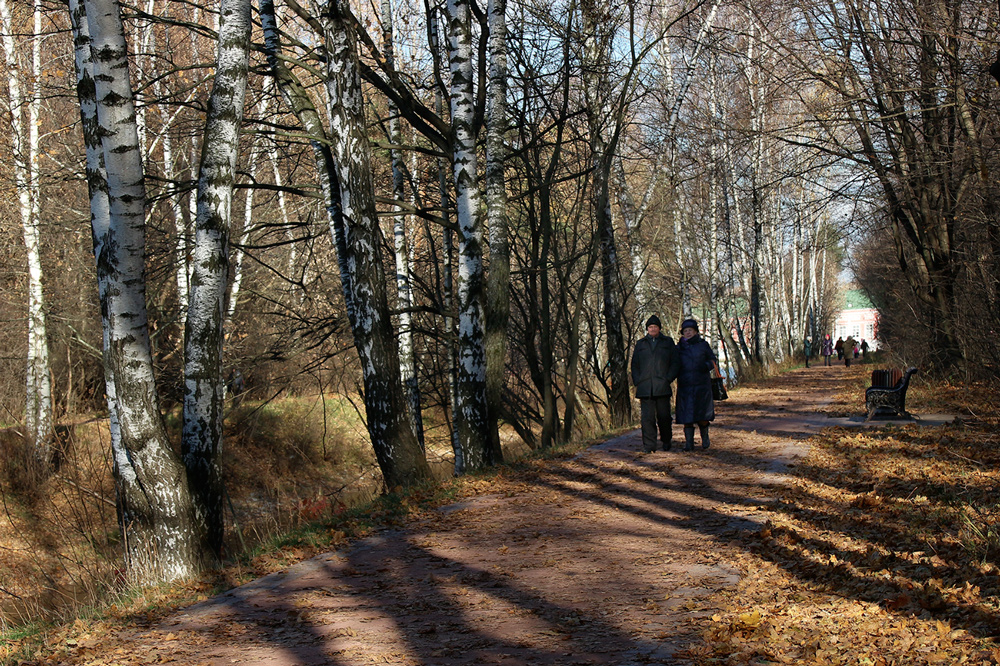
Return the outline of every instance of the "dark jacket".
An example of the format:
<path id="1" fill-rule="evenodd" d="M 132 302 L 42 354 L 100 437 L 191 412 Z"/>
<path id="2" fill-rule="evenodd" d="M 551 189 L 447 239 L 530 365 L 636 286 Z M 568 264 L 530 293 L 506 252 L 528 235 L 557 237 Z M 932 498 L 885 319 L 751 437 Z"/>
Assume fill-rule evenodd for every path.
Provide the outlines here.
<path id="1" fill-rule="evenodd" d="M 636 397 L 641 398 L 672 396 L 671 384 L 677 376 L 679 367 L 676 346 L 672 338 L 661 334 L 655 338 L 648 334 L 636 343 L 631 362 L 632 381 L 636 389 Z"/>
<path id="2" fill-rule="evenodd" d="M 824 337 L 822 344 L 821 351 L 822 355 L 827 356 L 832 356 L 834 351 L 833 344 L 833 340 L 830 338 Z"/>
<path id="3" fill-rule="evenodd" d="M 689 340 L 681 339 L 676 347 L 680 361 L 680 371 L 677 377 L 676 422 L 683 424 L 714 420 L 714 406 L 711 383 L 716 356 L 710 346 L 701 336 L 695 336 Z"/>

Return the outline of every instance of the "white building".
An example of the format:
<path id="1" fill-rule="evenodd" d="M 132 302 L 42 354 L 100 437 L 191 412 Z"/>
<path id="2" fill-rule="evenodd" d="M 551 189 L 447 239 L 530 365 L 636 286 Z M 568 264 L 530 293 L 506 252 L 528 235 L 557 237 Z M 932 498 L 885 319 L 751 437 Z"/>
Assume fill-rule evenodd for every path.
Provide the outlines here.
<path id="1" fill-rule="evenodd" d="M 851 336 L 860 344 L 862 340 L 867 341 L 870 349 L 874 350 L 878 348 L 877 340 L 878 324 L 878 312 L 866 296 L 862 290 L 850 290 L 845 293 L 843 307 L 838 317 L 834 323 L 834 329 L 831 334 L 834 340 Z"/>

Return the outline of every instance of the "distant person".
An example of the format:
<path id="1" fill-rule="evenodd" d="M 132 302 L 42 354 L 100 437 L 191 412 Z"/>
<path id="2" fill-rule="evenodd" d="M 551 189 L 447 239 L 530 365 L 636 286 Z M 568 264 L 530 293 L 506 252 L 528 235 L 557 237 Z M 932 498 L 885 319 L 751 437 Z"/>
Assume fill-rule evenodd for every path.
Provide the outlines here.
<path id="1" fill-rule="evenodd" d="M 856 361 L 858 359 L 860 355 L 860 351 L 859 346 L 855 340 L 855 342 L 853 348 L 853 357 Z"/>
<path id="2" fill-rule="evenodd" d="M 833 349 L 837 352 L 838 361 L 843 360 L 844 356 L 844 341 L 842 337 L 838 337 Z"/>
<path id="3" fill-rule="evenodd" d="M 855 350 L 855 341 L 851 335 L 843 343 L 843 354 L 845 363 L 845 367 L 850 367 L 854 348 Z"/>
<path id="4" fill-rule="evenodd" d="M 242 402 L 246 388 L 246 384 L 244 376 L 241 370 L 235 368 L 230 371 L 226 381 L 226 389 L 230 397 L 234 399 L 234 404 L 238 404 Z"/>
<path id="5" fill-rule="evenodd" d="M 689 318 L 681 324 L 681 338 L 677 345 L 680 362 L 680 368 L 677 379 L 676 422 L 684 425 L 685 443 L 684 451 L 691 451 L 694 447 L 694 424 L 698 423 L 703 450 L 710 447 L 709 424 L 715 417 L 712 387 L 712 375 L 717 359 L 710 345 L 700 336 L 697 321 Z"/>
<path id="6" fill-rule="evenodd" d="M 805 368 L 810 368 L 809 363 L 810 357 L 812 353 L 812 340 L 810 336 L 806 336 L 804 340 L 803 347 L 805 358 Z"/>
<path id="7" fill-rule="evenodd" d="M 863 360 L 865 360 L 867 356 L 867 353 L 870 347 L 866 340 L 862 339 L 860 346 L 861 355 Z"/>
<path id="8" fill-rule="evenodd" d="M 631 374 L 637 397 L 640 401 L 641 415 L 642 445 L 645 452 L 656 451 L 658 429 L 664 451 L 670 451 L 672 443 L 672 429 L 670 403 L 672 393 L 671 384 L 678 375 L 679 359 L 676 346 L 672 338 L 661 334 L 661 321 L 654 314 L 646 322 L 647 335 L 636 342 L 631 363 Z"/>
<path id="9" fill-rule="evenodd" d="M 834 344 L 830 334 L 826 333 L 821 343 L 821 354 L 824 360 L 824 366 L 831 366 L 831 357 L 834 351 Z"/>

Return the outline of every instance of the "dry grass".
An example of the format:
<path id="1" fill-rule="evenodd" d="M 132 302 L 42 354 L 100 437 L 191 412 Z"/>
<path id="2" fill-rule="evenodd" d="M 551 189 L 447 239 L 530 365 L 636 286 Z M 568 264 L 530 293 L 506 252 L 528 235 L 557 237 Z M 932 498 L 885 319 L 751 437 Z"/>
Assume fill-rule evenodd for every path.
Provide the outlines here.
<path id="1" fill-rule="evenodd" d="M 25 450 L 24 440 L 14 429 L 0 430 L 0 457 L 3 465 L 0 480 L 0 629 L 6 636 L 21 626 L 72 618 L 90 605 L 142 594 L 128 587 L 123 575 L 110 460 L 110 437 L 105 420 L 96 419 L 60 427 L 55 469 L 46 471 Z M 291 530 L 370 499 L 381 491 L 381 481 L 360 417 L 347 400 L 328 396 L 324 402 L 317 398 L 289 398 L 268 404 L 246 403 L 234 407 L 227 418 L 225 463 L 230 504 L 228 553 L 234 557 Z"/>
<path id="2" fill-rule="evenodd" d="M 0 430 L 0 605 L 0 654 L 40 623 L 64 623 L 99 607 L 101 613 L 134 613 L 145 605 L 202 597 L 208 589 L 223 589 L 261 575 L 297 558 L 320 542 L 328 545 L 343 537 L 344 527 L 308 534 L 313 525 L 353 520 L 351 510 L 383 495 L 383 483 L 359 410 L 349 398 L 330 394 L 324 396 L 287 397 L 266 403 L 249 401 L 231 406 L 227 418 L 224 461 L 229 505 L 226 553 L 229 564 L 217 577 L 167 588 L 143 589 L 130 586 L 122 569 L 110 455 L 110 437 L 105 419 L 94 419 L 61 427 L 55 472 L 44 472 L 25 452 L 24 440 L 12 429 Z M 426 414 L 428 460 L 439 482 L 452 477 L 451 444 L 447 429 Z M 527 453 L 514 433 L 505 432 L 505 446 L 512 458 Z M 179 413 L 165 418 L 173 440 L 179 441 Z"/>

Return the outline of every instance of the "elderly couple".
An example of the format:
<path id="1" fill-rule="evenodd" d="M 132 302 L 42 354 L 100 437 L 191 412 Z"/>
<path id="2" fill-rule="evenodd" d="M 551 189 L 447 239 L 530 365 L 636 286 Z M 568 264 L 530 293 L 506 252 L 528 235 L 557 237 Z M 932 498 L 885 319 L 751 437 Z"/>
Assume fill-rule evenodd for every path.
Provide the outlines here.
<path id="1" fill-rule="evenodd" d="M 715 417 L 711 381 L 716 365 L 716 357 L 710 346 L 699 334 L 698 323 L 693 318 L 686 319 L 681 326 L 681 339 L 676 345 L 670 336 L 661 334 L 661 321 L 653 314 L 646 323 L 647 335 L 636 343 L 631 364 L 632 378 L 641 407 L 642 444 L 644 452 L 652 452 L 656 450 L 658 428 L 664 452 L 670 450 L 672 442 L 670 403 L 672 381 L 677 380 L 676 421 L 684 426 L 685 442 L 684 451 L 694 450 L 694 424 L 699 424 L 702 448 L 710 448 L 709 424 Z"/>

